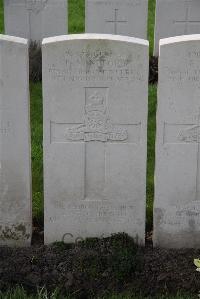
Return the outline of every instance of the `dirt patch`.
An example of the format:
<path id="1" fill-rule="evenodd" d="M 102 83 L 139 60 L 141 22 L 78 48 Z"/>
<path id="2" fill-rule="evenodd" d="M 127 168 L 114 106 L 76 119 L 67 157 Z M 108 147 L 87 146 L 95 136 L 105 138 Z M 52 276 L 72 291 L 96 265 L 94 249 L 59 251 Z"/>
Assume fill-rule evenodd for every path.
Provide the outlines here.
<path id="1" fill-rule="evenodd" d="M 35 82 L 41 82 L 42 80 L 42 53 L 40 45 L 39 45 L 35 42 L 31 42 L 29 46 L 29 77 L 30 81 Z"/>
<path id="2" fill-rule="evenodd" d="M 49 247 L 41 245 L 28 248 L 15 249 L 11 248 L 0 248 L 0 289 L 4 291 L 21 284 L 28 292 L 36 292 L 37 286 L 46 287 L 49 292 L 59 287 L 60 292 L 66 294 L 72 294 L 77 298 L 87 298 L 108 293 L 108 291 L 118 293 L 126 291 L 142 292 L 145 295 L 154 295 L 160 293 L 164 293 L 175 294 L 179 291 L 187 292 L 197 294 L 200 289 L 200 273 L 196 271 L 193 262 L 194 258 L 200 257 L 200 250 L 173 250 L 153 249 L 149 237 L 146 248 L 139 248 L 135 246 L 133 240 L 123 234 L 99 240 L 97 239 L 89 239 L 85 242 L 81 242 L 74 245 L 67 245 L 60 242 Z"/>
<path id="3" fill-rule="evenodd" d="M 158 58 L 153 56 L 150 57 L 149 66 L 149 84 L 157 84 L 158 80 Z"/>
<path id="4" fill-rule="evenodd" d="M 68 245 L 61 243 L 56 243 L 50 247 L 44 246 L 33 246 L 30 248 L 12 249 L 14 248 L 0 248 L 0 290 L 5 291 L 18 285 L 22 286 L 29 292 L 36 292 L 37 286 L 46 287 L 48 291 L 52 291 L 59 287 L 60 292 L 66 294 L 76 294 L 76 298 L 89 298 L 91 295 L 104 293 L 107 290 L 122 291 L 127 283 L 136 271 L 139 271 L 141 264 L 139 260 L 138 249 L 131 238 L 123 234 L 119 234 L 112 237 L 99 240 L 97 239 L 89 239 L 84 242 Z"/>
<path id="5" fill-rule="evenodd" d="M 141 253 L 144 260 L 144 267 L 142 271 L 136 275 L 134 287 L 138 291 L 141 289 L 145 295 L 151 295 L 153 296 L 157 294 L 170 294 L 175 295 L 177 292 L 193 294 L 198 294 L 200 290 L 200 273 L 196 271 L 195 267 L 193 264 L 193 259 L 200 256 L 200 250 L 188 250 L 184 249 L 180 250 L 174 250 L 154 249 L 148 245 Z"/>

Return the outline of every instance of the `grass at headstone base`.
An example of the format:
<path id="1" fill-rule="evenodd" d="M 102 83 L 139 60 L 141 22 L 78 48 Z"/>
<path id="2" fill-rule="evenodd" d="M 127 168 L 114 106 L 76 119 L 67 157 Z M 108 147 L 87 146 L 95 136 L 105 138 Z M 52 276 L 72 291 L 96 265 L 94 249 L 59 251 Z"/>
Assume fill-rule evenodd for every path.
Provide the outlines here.
<path id="1" fill-rule="evenodd" d="M 31 102 L 30 100 L 31 122 L 31 129 L 32 151 L 32 176 L 33 194 L 32 192 L 33 200 L 32 202 L 33 206 L 33 217 L 38 224 L 42 225 L 43 219 L 43 144 L 43 130 L 42 111 L 43 113 L 42 104 L 42 84 L 40 83 L 33 84 L 33 82 L 30 86 Z"/>
<path id="2" fill-rule="evenodd" d="M 146 218 L 147 216 L 146 223 L 146 227 L 149 232 L 152 228 L 153 222 L 153 210 L 154 188 L 154 177 L 155 155 L 155 141 L 156 123 L 156 119 L 155 115 L 156 115 L 157 93 L 157 87 L 153 85 L 149 85 L 149 90 L 148 111 L 148 132 L 147 153 L 147 189 Z"/>
<path id="3" fill-rule="evenodd" d="M 59 295 L 56 291 L 51 294 L 48 294 L 45 289 L 38 289 L 38 295 L 28 295 L 24 289 L 19 287 L 18 288 L 14 290 L 10 290 L 9 292 L 5 293 L 0 293 L 0 299 L 72 299 L 75 297 L 68 296 L 64 297 Z M 145 297 L 140 296 L 128 295 L 111 295 L 113 296 L 103 297 L 99 297 L 95 299 L 142 299 Z M 178 295 L 174 297 L 168 296 L 162 296 L 154 297 L 154 299 L 194 299 L 198 297 L 190 297 L 182 295 Z M 147 299 L 151 299 L 150 297 L 146 297 L 144 298 Z"/>
<path id="4" fill-rule="evenodd" d="M 76 297 L 68 296 L 60 296 L 58 292 L 54 290 L 54 292 L 49 294 L 46 290 L 45 288 L 39 289 L 38 290 L 37 295 L 31 295 L 26 292 L 22 287 L 17 287 L 16 289 L 10 290 L 6 293 L 0 292 L 0 299 L 73 299 Z M 126 294 L 128 295 L 114 295 L 108 296 L 98 297 L 95 299 L 144 299 L 144 297 L 142 296 L 137 296 L 130 294 Z M 196 296 L 181 295 L 173 296 L 167 296 L 163 295 L 161 296 L 153 297 L 153 299 L 194 299 L 199 298 Z M 145 299 L 152 299 L 152 297 L 145 297 Z"/>

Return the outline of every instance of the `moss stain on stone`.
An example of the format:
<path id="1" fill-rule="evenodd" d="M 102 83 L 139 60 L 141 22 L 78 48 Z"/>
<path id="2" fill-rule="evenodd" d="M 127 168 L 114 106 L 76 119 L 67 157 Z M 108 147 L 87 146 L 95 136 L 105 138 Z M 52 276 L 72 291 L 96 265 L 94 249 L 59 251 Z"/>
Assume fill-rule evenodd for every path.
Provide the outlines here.
<path id="1" fill-rule="evenodd" d="M 0 239 L 4 241 L 7 240 L 15 240 L 15 241 L 24 239 L 28 239 L 30 236 L 30 234 L 26 232 L 26 226 L 22 223 L 15 225 L 7 225 L 3 227 L 1 224 L 0 229 Z"/>

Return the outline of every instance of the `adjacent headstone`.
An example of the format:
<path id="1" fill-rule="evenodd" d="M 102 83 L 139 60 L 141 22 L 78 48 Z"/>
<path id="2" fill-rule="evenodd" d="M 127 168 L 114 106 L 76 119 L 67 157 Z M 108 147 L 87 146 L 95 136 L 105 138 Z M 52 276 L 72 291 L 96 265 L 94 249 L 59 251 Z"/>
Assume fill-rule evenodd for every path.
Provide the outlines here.
<path id="1" fill-rule="evenodd" d="M 198 0 L 156 0 L 156 17 L 155 34 L 154 55 L 157 56 L 159 55 L 159 40 L 165 38 L 183 35 L 196 34 L 200 34 L 200 1 Z"/>
<path id="2" fill-rule="evenodd" d="M 157 126 L 156 165 L 156 176 L 154 212 L 154 246 L 181 248 L 184 247 L 200 247 L 200 241 L 199 237 L 200 231 L 200 83 L 200 35 L 187 36 L 165 39 L 161 40 L 160 46 L 158 100 Z"/>
<path id="3" fill-rule="evenodd" d="M 30 151 L 30 125 L 29 112 L 28 53 L 28 41 L 24 39 L 0 35 L 0 245 L 22 246 L 29 245 L 31 240 L 31 228 L 32 224 L 31 209 L 31 174 Z"/>
<path id="4" fill-rule="evenodd" d="M 62 35 L 67 33 L 67 0 L 4 0 L 4 8 L 5 30 L 6 34 L 17 36 L 29 39 L 29 40 L 39 42 L 45 37 L 55 36 Z"/>
<path id="5" fill-rule="evenodd" d="M 91 33 L 98 33 L 115 34 L 122 35 L 131 36 L 147 39 L 147 28 L 148 6 L 148 0 L 86 0 L 86 10 L 85 14 L 86 26 L 86 32 Z"/>
<path id="6" fill-rule="evenodd" d="M 43 44 L 43 79 L 44 121 L 44 185 L 45 207 L 45 243 L 50 243 L 56 241 L 73 242 L 82 238 L 107 236 L 113 233 L 125 232 L 136 239 L 140 244 L 144 244 L 145 236 L 145 211 L 146 151 L 148 80 L 148 42 L 140 39 L 107 35 L 86 34 L 44 39 Z"/>

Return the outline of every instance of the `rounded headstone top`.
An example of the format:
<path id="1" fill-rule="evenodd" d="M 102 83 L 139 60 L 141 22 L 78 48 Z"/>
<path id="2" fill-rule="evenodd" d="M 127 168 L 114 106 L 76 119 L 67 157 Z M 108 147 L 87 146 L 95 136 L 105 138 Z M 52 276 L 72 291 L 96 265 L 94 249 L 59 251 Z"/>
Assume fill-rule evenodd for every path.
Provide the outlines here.
<path id="1" fill-rule="evenodd" d="M 44 38 L 42 43 L 43 45 L 51 43 L 67 41 L 78 40 L 107 40 L 116 41 L 125 42 L 143 45 L 145 46 L 149 46 L 149 42 L 146 40 L 132 37 L 126 36 L 117 35 L 107 34 L 73 34 L 71 35 L 64 35 L 46 38 L 45 39 Z"/>

